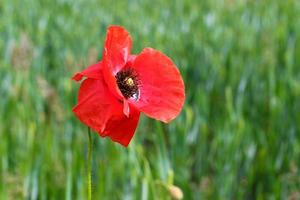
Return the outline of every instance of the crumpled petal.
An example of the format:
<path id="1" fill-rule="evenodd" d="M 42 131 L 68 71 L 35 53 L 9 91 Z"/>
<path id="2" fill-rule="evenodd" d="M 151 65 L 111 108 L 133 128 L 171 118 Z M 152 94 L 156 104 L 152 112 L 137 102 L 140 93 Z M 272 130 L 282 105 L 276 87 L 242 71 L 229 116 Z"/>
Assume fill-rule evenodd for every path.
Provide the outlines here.
<path id="1" fill-rule="evenodd" d="M 74 114 L 79 118 L 81 122 L 92 128 L 94 131 L 98 132 L 100 136 L 104 137 L 106 136 L 110 137 L 113 141 L 117 142 L 125 146 L 127 146 L 133 136 L 138 123 L 140 112 L 134 108 L 130 108 L 131 112 L 128 117 L 123 114 L 123 104 L 110 93 L 103 79 L 99 79 L 101 80 L 86 78 L 82 83 L 79 91 L 78 98 L 78 103 L 73 109 Z"/>
<path id="2" fill-rule="evenodd" d="M 74 114 L 85 124 L 90 127 L 94 130 L 98 132 L 103 132 L 105 128 L 107 120 L 112 116 L 111 111 L 114 110 L 113 106 L 120 104 L 109 92 L 103 80 L 99 80 L 87 78 L 82 82 L 79 90 L 78 99 L 78 103 L 73 109 Z"/>
<path id="3" fill-rule="evenodd" d="M 174 63 L 167 56 L 160 52 L 151 48 L 145 48 L 135 59 L 132 66 L 137 73 L 140 81 L 140 97 L 138 101 L 131 100 L 131 104 L 132 104 L 142 112 L 143 112 L 148 116 L 166 123 L 170 121 L 176 117 L 180 112 L 183 106 L 185 98 L 184 87 L 184 83 L 182 79 L 179 71 Z"/>
<path id="4" fill-rule="evenodd" d="M 134 107 L 129 105 L 130 109 L 130 113 L 128 117 L 123 114 L 122 107 L 118 108 L 116 108 L 117 110 L 113 112 L 114 116 L 109 119 L 106 125 L 106 127 L 103 133 L 108 136 L 114 141 L 119 143 L 126 147 L 127 147 L 131 140 L 137 127 L 140 115 L 140 111 L 135 108 Z"/>
<path id="5" fill-rule="evenodd" d="M 103 55 L 103 59 L 106 63 L 106 64 L 114 75 L 118 72 L 124 67 L 127 62 L 128 58 L 129 57 L 132 45 L 132 41 L 130 36 L 128 32 L 123 28 L 122 27 L 113 25 L 109 27 L 107 33 L 106 37 L 104 50 Z"/>
<path id="6" fill-rule="evenodd" d="M 132 45 L 132 41 L 130 36 L 128 32 L 122 27 L 113 25 L 109 27 L 106 36 L 103 54 L 103 70 L 104 78 L 112 94 L 122 101 L 123 97 L 117 85 L 115 75 L 126 65 L 127 61 L 130 57 L 130 52 Z"/>
<path id="7" fill-rule="evenodd" d="M 71 78 L 76 81 L 80 81 L 83 77 L 84 76 L 88 78 L 96 79 L 100 79 L 102 76 L 102 61 L 99 62 L 94 64 L 93 64 L 82 71 L 80 72 L 78 72 Z"/>

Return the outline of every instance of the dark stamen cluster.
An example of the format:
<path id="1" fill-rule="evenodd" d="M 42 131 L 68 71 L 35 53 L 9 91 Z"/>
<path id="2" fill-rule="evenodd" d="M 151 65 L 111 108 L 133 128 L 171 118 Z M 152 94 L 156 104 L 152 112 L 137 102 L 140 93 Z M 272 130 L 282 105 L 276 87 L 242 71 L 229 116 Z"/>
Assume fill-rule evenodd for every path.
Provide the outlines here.
<path id="1" fill-rule="evenodd" d="M 138 98 L 139 92 L 139 84 L 138 77 L 135 71 L 131 68 L 126 68 L 117 73 L 115 77 L 116 77 L 117 84 L 121 92 L 126 99 L 131 98 Z"/>

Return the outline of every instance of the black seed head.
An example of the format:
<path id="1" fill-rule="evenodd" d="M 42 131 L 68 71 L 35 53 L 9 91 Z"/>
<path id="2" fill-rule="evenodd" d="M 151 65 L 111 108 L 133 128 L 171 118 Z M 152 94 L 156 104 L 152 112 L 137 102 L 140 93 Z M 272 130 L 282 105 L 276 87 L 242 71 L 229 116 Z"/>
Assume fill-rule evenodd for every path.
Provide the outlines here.
<path id="1" fill-rule="evenodd" d="M 139 84 L 138 77 L 135 71 L 131 68 L 126 68 L 116 74 L 116 76 L 117 84 L 121 92 L 126 99 L 131 98 L 137 99 L 139 95 Z"/>

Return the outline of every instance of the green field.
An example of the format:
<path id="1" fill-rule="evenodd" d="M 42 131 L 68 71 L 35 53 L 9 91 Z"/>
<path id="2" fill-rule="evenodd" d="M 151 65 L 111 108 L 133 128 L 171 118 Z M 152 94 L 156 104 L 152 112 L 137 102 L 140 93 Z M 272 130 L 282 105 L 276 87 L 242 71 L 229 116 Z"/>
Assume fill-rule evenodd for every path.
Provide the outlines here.
<path id="1" fill-rule="evenodd" d="M 101 59 L 106 29 L 111 24 L 123 25 L 130 33 L 133 39 L 133 53 L 138 53 L 145 47 L 156 48 L 171 57 L 181 71 L 186 87 L 186 103 L 179 117 L 168 125 L 142 116 L 134 138 L 127 149 L 93 133 L 94 147 L 92 171 L 94 199 L 121 200 L 157 200 L 172 199 L 168 188 L 171 184 L 177 186 L 184 192 L 184 199 L 224 200 L 247 199 L 283 199 L 296 200 L 300 198 L 300 0 L 175 0 L 153 1 L 132 0 L 128 1 L 74 0 L 0 0 L 0 199 L 26 199 L 30 200 L 63 199 L 87 199 L 86 165 L 88 139 L 87 129 L 70 111 L 75 104 L 79 85 L 70 79 L 74 73 Z"/>

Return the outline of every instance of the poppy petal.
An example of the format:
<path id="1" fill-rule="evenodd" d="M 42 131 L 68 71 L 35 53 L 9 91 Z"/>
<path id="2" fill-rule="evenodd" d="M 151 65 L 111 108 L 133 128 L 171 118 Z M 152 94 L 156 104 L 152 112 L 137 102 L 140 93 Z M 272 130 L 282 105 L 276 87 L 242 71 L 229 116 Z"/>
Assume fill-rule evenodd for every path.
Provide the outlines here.
<path id="1" fill-rule="evenodd" d="M 113 25 L 109 27 L 107 33 L 105 41 L 105 46 L 103 54 L 103 59 L 114 75 L 124 67 L 129 57 L 131 48 L 132 46 L 132 41 L 130 36 L 126 29 L 122 27 Z"/>
<path id="2" fill-rule="evenodd" d="M 148 116 L 166 123 L 170 121 L 176 117 L 180 112 L 183 106 L 185 98 L 184 88 L 184 84 L 179 71 L 174 63 L 167 56 L 160 52 L 151 48 L 145 48 L 136 58 L 133 63 L 133 69 L 137 72 L 139 79 L 141 83 L 140 90 L 140 97 L 138 101 L 131 100 L 131 103 L 135 105 L 139 110 L 143 112 Z"/>
<path id="3" fill-rule="evenodd" d="M 108 90 L 103 80 L 99 80 L 87 78 L 83 81 L 79 90 L 78 99 L 78 103 L 73 109 L 73 111 L 78 118 L 85 124 L 90 127 L 94 130 L 98 132 L 103 132 L 107 121 L 111 116 L 111 111 L 113 106 L 120 103 L 108 92 Z"/>
<path id="4" fill-rule="evenodd" d="M 80 81 L 83 77 L 84 76 L 88 78 L 96 79 L 100 79 L 102 75 L 101 76 L 102 71 L 101 73 L 102 65 L 102 61 L 99 62 L 94 64 L 93 64 L 82 71 L 80 72 L 78 72 L 71 78 L 76 81 Z"/>
<path id="5" fill-rule="evenodd" d="M 106 83 L 107 84 L 110 91 L 114 96 L 120 100 L 124 99 L 123 98 L 123 97 L 120 90 L 119 89 L 117 85 L 117 82 L 115 77 L 112 73 L 109 68 L 105 67 L 103 67 L 103 71 L 104 79 Z"/>
<path id="6" fill-rule="evenodd" d="M 126 65 L 127 61 L 130 57 L 130 52 L 132 44 L 131 38 L 127 30 L 122 27 L 113 25 L 109 27 L 106 36 L 103 54 L 103 59 L 104 65 L 103 70 L 104 78 L 110 90 L 118 99 L 122 99 L 122 95 L 117 86 L 115 75 Z"/>
<path id="7" fill-rule="evenodd" d="M 106 127 L 103 134 L 109 137 L 114 141 L 119 143 L 126 147 L 127 147 L 131 140 L 137 127 L 140 115 L 140 111 L 139 111 L 135 108 L 129 105 L 130 107 L 130 113 L 128 117 L 123 114 L 123 111 L 118 108 L 117 109 L 114 113 L 114 116 L 109 119 L 106 125 Z"/>

